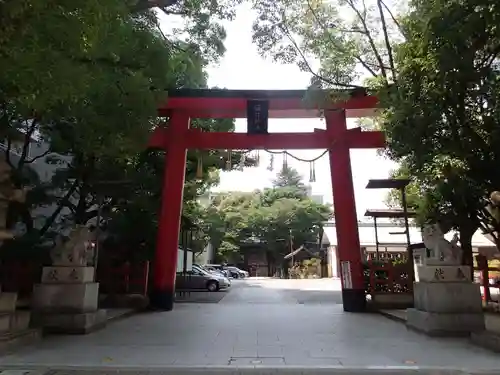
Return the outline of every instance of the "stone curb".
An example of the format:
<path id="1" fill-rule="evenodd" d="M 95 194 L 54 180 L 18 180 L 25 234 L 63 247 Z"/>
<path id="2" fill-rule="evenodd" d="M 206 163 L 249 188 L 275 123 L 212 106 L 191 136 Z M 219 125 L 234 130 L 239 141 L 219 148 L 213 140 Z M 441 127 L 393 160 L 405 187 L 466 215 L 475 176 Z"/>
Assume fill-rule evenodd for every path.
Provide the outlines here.
<path id="1" fill-rule="evenodd" d="M 377 375 L 407 375 L 411 374 L 420 375 L 500 375 L 500 370 L 462 370 L 447 368 L 437 368 L 413 366 L 375 366 L 358 368 L 341 366 L 276 366 L 272 367 L 266 366 L 193 366 L 180 367 L 176 366 L 164 367 L 140 367 L 136 368 L 130 367 L 84 367 L 80 366 L 46 367 L 29 368 L 29 366 L 16 366 L 0 368 L 0 375 L 18 375 L 23 374 L 28 375 L 89 374 L 105 374 L 142 375 L 146 373 L 150 375 L 170 374 L 177 375 L 206 374 L 210 375 L 223 374 L 260 374 L 264 375 L 283 374 L 312 374 L 352 375 L 356 374 Z"/>
<path id="2" fill-rule="evenodd" d="M 146 311 L 144 308 L 131 308 L 129 311 L 122 313 L 107 319 L 107 323 L 112 323 L 131 317 L 131 316 L 143 313 Z"/>
<path id="3" fill-rule="evenodd" d="M 500 335 L 491 332 L 486 331 L 482 332 L 476 333 L 471 333 L 469 340 L 473 345 L 477 346 L 492 352 L 500 353 Z M 405 324 L 406 327 L 409 328 L 406 324 L 406 320 L 402 317 L 396 316 L 385 311 L 378 311 L 379 314 L 393 321 Z"/>
<path id="4" fill-rule="evenodd" d="M 380 309 L 377 313 L 391 320 L 398 322 L 403 323 L 406 325 L 406 319 L 402 318 L 403 317 L 396 316 L 385 311 L 380 311 Z"/>

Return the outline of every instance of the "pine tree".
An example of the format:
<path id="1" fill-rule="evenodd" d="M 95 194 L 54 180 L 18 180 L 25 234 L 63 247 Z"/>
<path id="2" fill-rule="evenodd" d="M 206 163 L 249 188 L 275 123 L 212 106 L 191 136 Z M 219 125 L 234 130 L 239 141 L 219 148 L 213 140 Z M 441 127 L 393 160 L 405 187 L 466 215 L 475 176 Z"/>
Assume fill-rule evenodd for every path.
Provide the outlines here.
<path id="1" fill-rule="evenodd" d="M 276 177 L 273 181 L 273 188 L 289 188 L 298 191 L 303 195 L 307 195 L 307 188 L 302 181 L 302 177 L 297 170 L 288 166 L 284 166 L 278 173 Z"/>

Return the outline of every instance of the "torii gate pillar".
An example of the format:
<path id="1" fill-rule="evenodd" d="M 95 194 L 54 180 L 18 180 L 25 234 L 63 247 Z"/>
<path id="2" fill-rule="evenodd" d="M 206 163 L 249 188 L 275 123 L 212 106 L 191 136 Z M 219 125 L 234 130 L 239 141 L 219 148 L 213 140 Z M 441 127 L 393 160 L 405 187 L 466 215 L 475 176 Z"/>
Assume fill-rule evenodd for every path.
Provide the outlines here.
<path id="1" fill-rule="evenodd" d="M 166 136 L 162 138 L 163 147 L 166 151 L 164 170 L 163 186 L 155 258 L 153 271 L 154 279 L 153 289 L 150 295 L 150 301 L 151 305 L 162 310 L 171 311 L 174 307 L 178 249 L 185 177 L 186 161 L 187 150 L 184 136 L 189 129 L 190 119 L 186 113 L 178 111 L 172 111 Z"/>
<path id="2" fill-rule="evenodd" d="M 342 287 L 342 296 L 344 311 L 353 312 L 361 312 L 366 310 L 366 298 L 358 226 L 350 156 L 350 148 L 348 143 L 340 141 L 347 130 L 345 111 L 339 110 L 325 111 L 326 128 L 327 135 L 334 145 L 329 148 L 329 156 L 334 204 L 334 213 L 336 225 L 338 257 L 340 261 L 340 268 Z"/>

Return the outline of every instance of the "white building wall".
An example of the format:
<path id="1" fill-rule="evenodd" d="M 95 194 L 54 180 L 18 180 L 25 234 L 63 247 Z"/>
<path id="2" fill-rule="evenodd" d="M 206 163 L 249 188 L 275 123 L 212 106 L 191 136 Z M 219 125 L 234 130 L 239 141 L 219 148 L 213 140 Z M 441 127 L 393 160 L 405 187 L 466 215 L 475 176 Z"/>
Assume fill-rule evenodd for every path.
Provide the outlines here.
<path id="1" fill-rule="evenodd" d="M 196 263 L 199 264 L 210 264 L 214 262 L 214 249 L 211 243 L 208 243 L 201 254 L 197 254 L 196 257 Z"/>
<path id="2" fill-rule="evenodd" d="M 395 232 L 402 232 L 405 227 L 394 225 L 391 223 L 380 223 L 377 227 L 379 246 L 379 252 L 402 252 L 406 251 L 407 243 L 405 234 L 392 234 Z M 323 243 L 329 244 L 328 257 L 331 277 L 340 277 L 339 262 L 337 248 L 337 235 L 334 221 L 330 221 L 324 228 L 324 232 Z M 365 247 L 368 252 L 374 252 L 376 249 L 375 234 L 375 229 L 372 222 L 359 222 L 358 229 L 361 247 Z M 485 251 L 492 248 L 492 243 L 478 230 L 474 235 L 472 240 L 473 252 Z M 418 243 L 422 242 L 422 238 L 420 229 L 415 227 L 410 227 L 410 237 L 411 243 Z M 450 232 L 445 235 L 446 239 L 451 240 L 455 232 Z"/>
<path id="3" fill-rule="evenodd" d="M 377 227 L 378 240 L 379 244 L 385 244 L 389 247 L 402 247 L 406 248 L 406 235 L 402 233 L 405 229 L 403 226 L 395 225 L 391 223 L 379 223 Z M 373 223 L 367 222 L 360 222 L 358 225 L 358 230 L 361 246 L 376 246 L 375 235 L 375 229 Z M 337 235 L 334 221 L 330 221 L 324 228 L 325 237 L 323 241 L 332 245 L 337 245 Z M 482 247 L 489 247 L 493 244 L 478 230 L 474 235 L 472 241 L 472 245 L 477 248 Z M 422 242 L 422 236 L 419 228 L 410 226 L 410 239 L 411 243 L 418 243 Z M 453 238 L 454 232 L 452 231 L 445 235 L 446 239 L 450 240 Z M 399 234 L 394 234 L 395 232 L 399 232 Z"/>

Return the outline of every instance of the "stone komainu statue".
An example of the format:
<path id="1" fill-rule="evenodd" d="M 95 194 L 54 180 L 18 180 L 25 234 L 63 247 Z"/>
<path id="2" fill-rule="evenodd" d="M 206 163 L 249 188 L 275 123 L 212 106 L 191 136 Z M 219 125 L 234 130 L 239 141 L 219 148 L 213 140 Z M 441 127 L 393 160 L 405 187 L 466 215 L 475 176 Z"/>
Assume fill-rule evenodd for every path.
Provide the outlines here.
<path id="1" fill-rule="evenodd" d="M 457 244 L 459 239 L 456 234 L 451 242 L 445 239 L 444 234 L 441 229 L 439 224 L 428 224 L 423 227 L 422 234 L 424 245 L 433 252 L 433 256 L 430 257 L 438 261 L 452 265 L 461 265 L 462 249 Z"/>
<path id="2" fill-rule="evenodd" d="M 51 252 L 51 256 L 53 265 L 68 265 L 87 266 L 92 260 L 94 252 L 93 236 L 89 229 L 86 226 L 80 225 L 71 230 L 66 240 L 63 240 L 62 236 L 58 236 L 56 240 L 56 244 L 54 248 Z"/>

